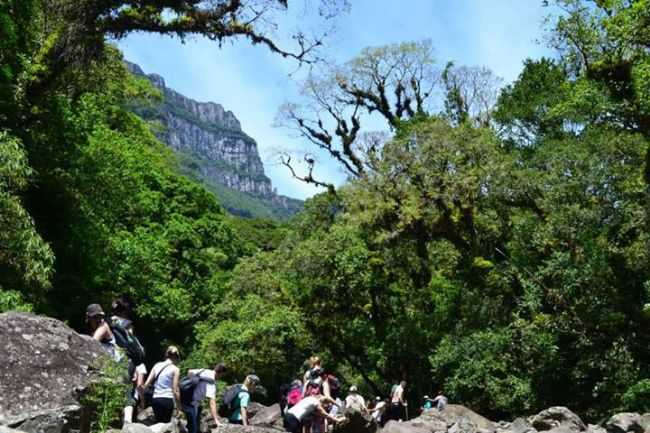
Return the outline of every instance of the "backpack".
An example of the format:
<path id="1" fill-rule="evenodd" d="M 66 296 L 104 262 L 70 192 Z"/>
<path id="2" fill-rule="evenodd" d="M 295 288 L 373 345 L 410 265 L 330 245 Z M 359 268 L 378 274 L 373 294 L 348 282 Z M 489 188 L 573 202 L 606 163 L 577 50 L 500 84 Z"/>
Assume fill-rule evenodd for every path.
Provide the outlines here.
<path id="1" fill-rule="evenodd" d="M 135 335 L 127 329 L 132 325 L 129 320 L 117 317 L 113 317 L 110 324 L 110 328 L 114 336 L 116 344 L 121 348 L 122 348 L 131 362 L 134 368 L 145 361 L 145 350 Z"/>
<path id="2" fill-rule="evenodd" d="M 236 384 L 226 389 L 223 397 L 222 402 L 219 408 L 219 415 L 223 417 L 229 417 L 233 413 L 236 408 L 237 403 L 239 394 L 242 390 L 242 384 Z"/>
<path id="3" fill-rule="evenodd" d="M 336 398 L 339 396 L 340 386 L 340 382 L 337 377 L 331 374 L 328 374 L 326 378 L 328 382 L 330 390 L 330 394 L 332 398 Z"/>
<path id="4" fill-rule="evenodd" d="M 291 407 L 298 403 L 302 398 L 302 387 L 298 386 L 299 387 L 292 387 L 287 394 L 286 398 L 287 402 L 287 407 Z"/>
<path id="5" fill-rule="evenodd" d="M 180 396 L 181 404 L 189 406 L 193 403 L 193 398 L 194 392 L 201 380 L 200 374 L 205 370 L 201 370 L 195 374 L 189 374 L 181 379 L 179 383 Z"/>
<path id="6" fill-rule="evenodd" d="M 321 394 L 321 385 L 318 383 L 314 381 L 309 381 L 305 389 L 304 396 L 315 396 L 319 394 Z"/>

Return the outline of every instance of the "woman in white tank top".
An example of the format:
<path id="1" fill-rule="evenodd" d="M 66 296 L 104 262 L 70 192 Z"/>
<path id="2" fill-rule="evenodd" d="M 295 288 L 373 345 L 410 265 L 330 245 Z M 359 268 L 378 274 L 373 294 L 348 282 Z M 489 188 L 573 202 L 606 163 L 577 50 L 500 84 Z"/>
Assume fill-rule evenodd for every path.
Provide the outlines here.
<path id="1" fill-rule="evenodd" d="M 145 389 L 152 385 L 154 386 L 152 406 L 155 416 L 156 422 L 170 423 L 175 407 L 180 409 L 180 401 L 179 380 L 180 372 L 176 364 L 179 360 L 179 350 L 174 346 L 170 346 L 167 350 L 165 356 L 165 360 L 154 365 L 143 387 Z"/>

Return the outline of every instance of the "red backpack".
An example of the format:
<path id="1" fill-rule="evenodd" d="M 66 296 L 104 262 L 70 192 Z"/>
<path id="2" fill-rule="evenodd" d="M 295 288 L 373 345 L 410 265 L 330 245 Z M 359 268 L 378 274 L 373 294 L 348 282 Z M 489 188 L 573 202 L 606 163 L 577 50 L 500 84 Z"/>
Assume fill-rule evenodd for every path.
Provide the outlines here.
<path id="1" fill-rule="evenodd" d="M 302 388 L 300 387 L 292 387 L 287 394 L 287 407 L 291 407 L 298 403 L 302 398 Z"/>

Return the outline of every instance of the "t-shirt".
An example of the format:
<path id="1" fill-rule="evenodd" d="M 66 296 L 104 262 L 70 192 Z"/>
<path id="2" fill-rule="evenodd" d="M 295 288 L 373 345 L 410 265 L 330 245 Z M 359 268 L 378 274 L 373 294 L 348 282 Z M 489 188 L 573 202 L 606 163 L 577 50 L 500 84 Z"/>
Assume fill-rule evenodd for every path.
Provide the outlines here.
<path id="1" fill-rule="evenodd" d="M 437 404 L 436 405 L 437 410 L 440 411 L 444 410 L 448 402 L 448 398 L 443 395 L 439 395 L 432 401 Z"/>
<path id="2" fill-rule="evenodd" d="M 217 388 L 215 380 L 215 372 L 211 369 L 195 369 L 189 370 L 189 374 L 199 374 L 200 380 L 193 392 L 192 403 L 197 404 L 206 398 L 215 400 Z"/>
<path id="3" fill-rule="evenodd" d="M 229 419 L 232 421 L 242 421 L 241 408 L 247 408 L 249 404 L 250 400 L 250 394 L 247 389 L 243 384 L 238 395 L 236 404 L 235 405 L 235 411 L 231 415 Z"/>
<path id="4" fill-rule="evenodd" d="M 158 377 L 154 384 L 154 391 L 153 398 L 174 398 L 172 387 L 173 387 L 173 379 L 174 373 L 177 369 L 169 359 L 168 360 L 155 364 L 152 370 L 154 377 L 158 376 Z"/>
<path id="5" fill-rule="evenodd" d="M 403 387 L 400 385 L 398 385 L 393 392 L 391 402 L 395 404 L 401 402 L 403 393 L 404 391 Z"/>
<path id="6" fill-rule="evenodd" d="M 133 397 L 136 401 L 139 400 L 140 395 L 138 394 L 135 384 L 136 386 L 137 375 L 141 375 L 146 378 L 147 371 L 146 367 L 144 363 L 142 363 L 137 366 L 136 367 L 133 376 L 131 380 L 133 384 L 133 388 L 132 392 Z"/>
<path id="7" fill-rule="evenodd" d="M 432 408 L 433 407 L 433 403 L 432 400 L 428 399 L 424 401 L 423 408 L 423 409 L 428 410 Z"/>
<path id="8" fill-rule="evenodd" d="M 304 398 L 294 406 L 287 411 L 294 416 L 300 421 L 302 421 L 306 419 L 314 413 L 320 404 L 319 398 L 313 396 L 309 396 Z"/>
<path id="9" fill-rule="evenodd" d="M 365 399 L 359 394 L 350 394 L 345 398 L 346 407 L 350 407 L 354 405 L 360 406 L 361 407 L 365 407 Z"/>
<path id="10" fill-rule="evenodd" d="M 386 404 L 384 401 L 379 401 L 375 406 L 373 410 L 372 415 L 376 422 L 380 421 L 383 414 L 385 412 Z"/>

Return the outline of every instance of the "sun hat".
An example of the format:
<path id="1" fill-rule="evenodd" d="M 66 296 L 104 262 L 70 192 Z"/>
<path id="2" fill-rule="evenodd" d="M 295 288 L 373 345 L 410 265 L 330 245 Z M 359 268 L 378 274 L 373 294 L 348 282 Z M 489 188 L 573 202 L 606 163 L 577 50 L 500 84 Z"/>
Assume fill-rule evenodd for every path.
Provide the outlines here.
<path id="1" fill-rule="evenodd" d="M 352 385 L 349 390 L 352 394 L 353 393 L 357 392 L 357 387 L 354 385 Z"/>

